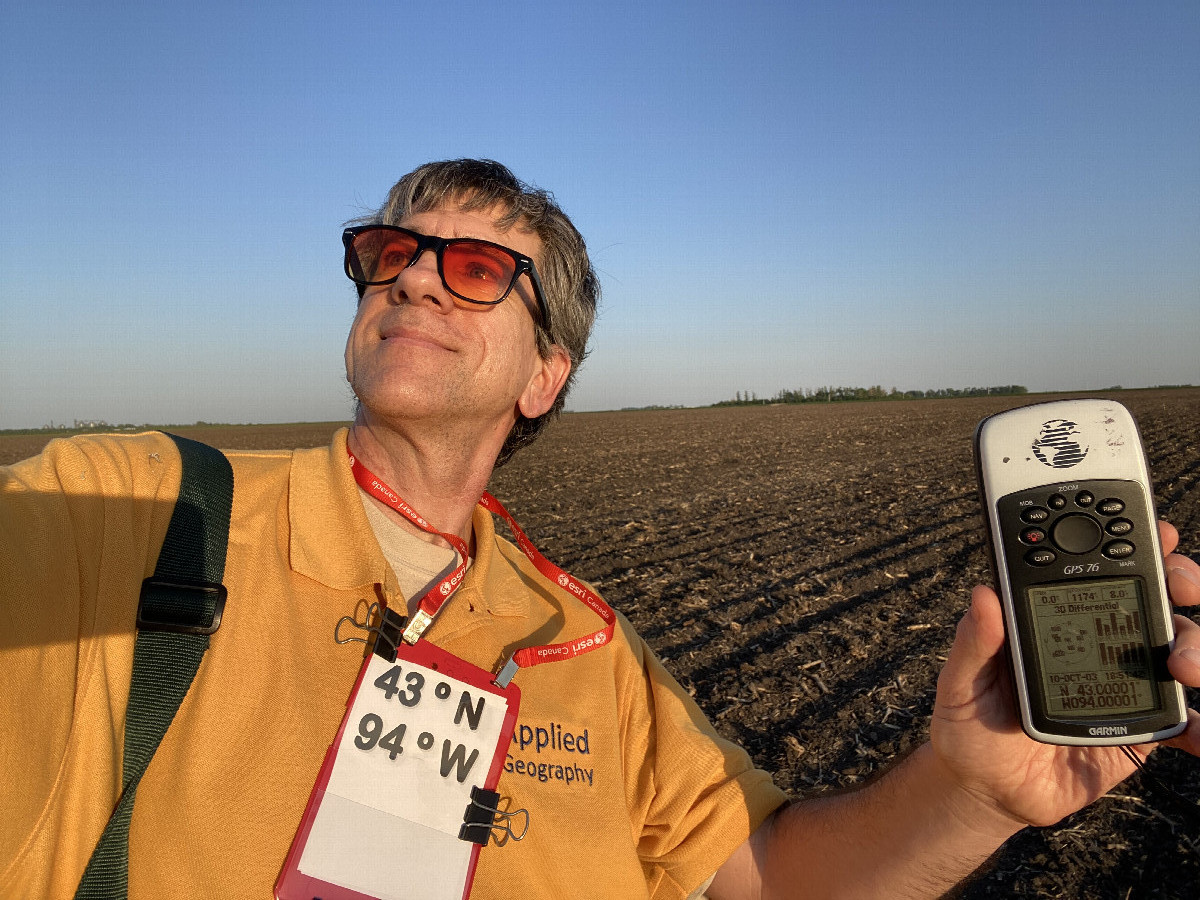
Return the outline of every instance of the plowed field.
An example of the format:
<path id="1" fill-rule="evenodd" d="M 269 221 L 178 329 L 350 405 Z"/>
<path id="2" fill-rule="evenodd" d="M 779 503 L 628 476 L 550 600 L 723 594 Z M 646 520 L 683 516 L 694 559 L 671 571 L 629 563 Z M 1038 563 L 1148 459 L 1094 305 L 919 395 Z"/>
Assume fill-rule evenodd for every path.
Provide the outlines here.
<path id="1" fill-rule="evenodd" d="M 724 734 L 739 742 L 796 797 L 854 786 L 924 739 L 938 674 L 972 585 L 989 579 L 971 455 L 971 436 L 980 417 L 1023 402 L 1014 398 L 571 414 L 495 476 L 492 487 L 547 556 L 600 588 L 606 599 L 626 613 Z M 1089 809 L 1047 829 L 1026 829 L 962 893 L 962 897 L 1191 898 L 1200 893 L 1200 762 L 1165 749 L 1138 775 Z M 1120 393 L 1141 426 L 1154 474 L 1159 513 L 1179 527 L 1183 552 L 1200 552 L 1200 389 Z M 188 435 L 228 448 L 310 446 L 325 443 L 334 425 L 185 430 Z M 40 443 L 0 437 L 0 462 L 35 453 Z M 1173 785 L 1183 800 L 1165 798 L 1154 779 Z"/>

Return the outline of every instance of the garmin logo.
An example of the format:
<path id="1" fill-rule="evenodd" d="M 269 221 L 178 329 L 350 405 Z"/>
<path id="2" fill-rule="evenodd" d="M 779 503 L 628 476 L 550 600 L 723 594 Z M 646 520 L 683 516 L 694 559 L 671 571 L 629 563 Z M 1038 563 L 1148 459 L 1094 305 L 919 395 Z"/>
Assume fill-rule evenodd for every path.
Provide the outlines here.
<path id="1" fill-rule="evenodd" d="M 1067 468 L 1075 466 L 1085 458 L 1090 447 L 1079 443 L 1080 432 L 1077 423 L 1062 418 L 1045 422 L 1031 448 L 1037 459 L 1045 465 L 1055 468 Z"/>
<path id="2" fill-rule="evenodd" d="M 1089 735 L 1097 737 L 1104 737 L 1128 735 L 1128 726 L 1097 726 L 1088 728 Z"/>

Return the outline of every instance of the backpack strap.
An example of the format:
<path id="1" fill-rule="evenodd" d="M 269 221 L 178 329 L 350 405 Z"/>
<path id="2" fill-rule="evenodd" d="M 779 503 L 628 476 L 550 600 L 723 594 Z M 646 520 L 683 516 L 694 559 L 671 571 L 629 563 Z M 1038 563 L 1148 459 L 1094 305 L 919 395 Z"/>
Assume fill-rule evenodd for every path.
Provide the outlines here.
<path id="1" fill-rule="evenodd" d="M 209 643 L 209 636 L 219 628 L 226 595 L 223 579 L 232 503 L 233 481 L 231 465 L 220 451 L 199 442 L 168 434 L 177 445 L 183 463 L 180 490 L 153 576 L 143 581 L 137 616 L 137 633 L 125 729 L 122 792 L 109 821 L 94 850 L 75 895 L 78 900 L 122 900 L 128 895 L 128 838 L 135 793 L 142 776 L 189 689 Z"/>

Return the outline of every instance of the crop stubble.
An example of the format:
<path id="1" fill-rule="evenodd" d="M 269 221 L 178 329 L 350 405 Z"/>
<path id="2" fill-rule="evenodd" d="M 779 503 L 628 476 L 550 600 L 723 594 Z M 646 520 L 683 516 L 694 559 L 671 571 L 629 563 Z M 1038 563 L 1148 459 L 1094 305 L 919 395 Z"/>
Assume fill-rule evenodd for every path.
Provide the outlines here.
<path id="1" fill-rule="evenodd" d="M 536 451 L 497 473 L 493 487 L 551 559 L 599 586 L 607 599 L 626 613 L 723 733 L 742 744 L 791 794 L 803 796 L 860 783 L 924 740 L 937 678 L 973 584 L 990 580 L 971 454 L 971 436 L 980 417 L 1023 402 L 1013 397 L 971 400 L 783 406 L 594 414 L 570 417 L 554 429 Z M 1200 860 L 1195 825 L 1138 776 L 1090 809 L 1051 828 L 1025 831 L 961 894 L 966 897 L 1056 897 L 1195 896 Z M 1178 526 L 1185 551 L 1200 548 L 1200 390 L 1120 393 L 1139 420 L 1154 473 L 1159 512 Z M 1169 749 L 1156 755 L 1149 768 L 1158 778 L 1176 784 L 1196 814 L 1200 774 L 1193 759 Z"/>
<path id="2" fill-rule="evenodd" d="M 547 556 L 594 585 L 628 617 L 724 734 L 738 742 L 795 797 L 862 783 L 924 739 L 940 669 L 973 584 L 989 581 L 971 452 L 971 435 L 980 417 L 1031 400 L 1008 397 L 958 400 L 790 405 L 568 415 L 494 477 L 492 487 Z M 1148 768 L 1158 779 L 1174 784 L 1194 816 L 1190 821 L 1142 776 L 1136 776 L 1090 808 L 1048 829 L 1028 829 L 1016 837 L 962 893 L 962 897 L 1192 897 L 1200 880 L 1200 848 L 1194 821 L 1200 799 L 1200 770 L 1191 758 L 1169 749 L 1155 755 Z M 1200 548 L 1200 389 L 1127 392 L 1116 395 L 1138 418 L 1154 474 L 1159 513 L 1178 527 L 1184 552 Z M 184 433 L 229 449 L 312 446 L 326 443 L 333 425 L 188 429 Z M 39 448 L 0 438 L 0 460 L 11 461 Z"/>

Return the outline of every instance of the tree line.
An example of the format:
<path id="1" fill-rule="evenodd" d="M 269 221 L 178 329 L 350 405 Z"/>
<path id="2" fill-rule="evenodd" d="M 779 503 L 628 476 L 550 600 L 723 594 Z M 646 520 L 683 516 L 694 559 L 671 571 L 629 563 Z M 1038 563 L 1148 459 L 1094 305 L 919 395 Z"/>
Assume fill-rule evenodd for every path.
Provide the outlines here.
<path id="1" fill-rule="evenodd" d="M 1028 389 L 1021 385 L 1008 385 L 985 387 L 947 388 L 901 391 L 894 387 L 886 391 L 880 384 L 866 388 L 858 387 L 827 386 L 812 389 L 780 390 L 772 397 L 760 398 L 752 391 L 738 391 L 735 399 L 719 401 L 711 406 L 729 406 L 891 400 L 935 399 L 1019 395 L 1028 394 Z"/>

